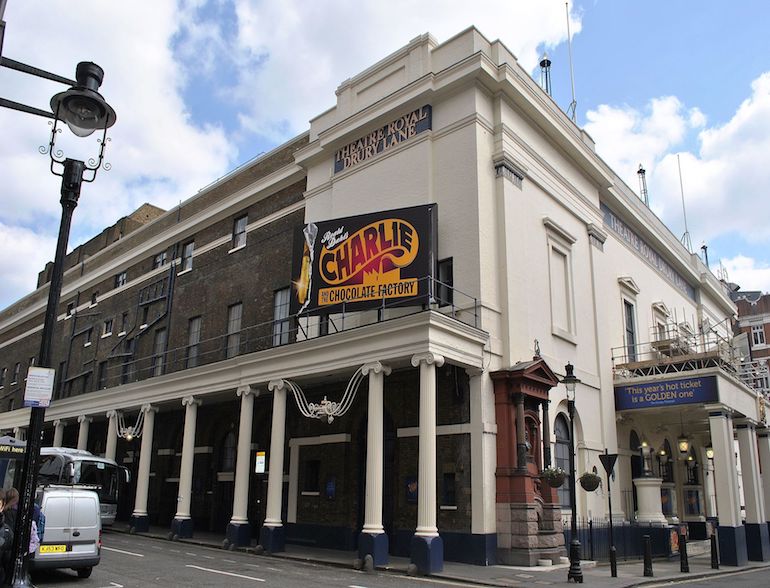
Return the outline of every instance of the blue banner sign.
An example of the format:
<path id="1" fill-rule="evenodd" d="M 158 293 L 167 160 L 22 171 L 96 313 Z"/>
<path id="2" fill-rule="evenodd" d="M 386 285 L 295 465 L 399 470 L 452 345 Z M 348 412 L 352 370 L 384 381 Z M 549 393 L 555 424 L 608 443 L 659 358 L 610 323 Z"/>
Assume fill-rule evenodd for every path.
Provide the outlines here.
<path id="1" fill-rule="evenodd" d="M 615 402 L 616 410 L 626 410 L 699 403 L 714 402 L 718 401 L 718 391 L 716 376 L 708 376 L 659 381 L 620 386 L 615 386 Z"/>

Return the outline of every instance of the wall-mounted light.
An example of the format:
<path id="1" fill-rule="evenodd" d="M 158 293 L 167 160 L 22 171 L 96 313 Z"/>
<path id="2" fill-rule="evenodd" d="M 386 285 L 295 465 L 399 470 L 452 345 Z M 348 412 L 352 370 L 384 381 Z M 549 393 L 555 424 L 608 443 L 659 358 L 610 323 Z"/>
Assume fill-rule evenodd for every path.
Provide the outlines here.
<path id="1" fill-rule="evenodd" d="M 713 446 L 709 444 L 706 448 L 705 452 L 706 454 L 707 459 L 712 460 L 713 460 L 714 456 L 714 451 Z"/>

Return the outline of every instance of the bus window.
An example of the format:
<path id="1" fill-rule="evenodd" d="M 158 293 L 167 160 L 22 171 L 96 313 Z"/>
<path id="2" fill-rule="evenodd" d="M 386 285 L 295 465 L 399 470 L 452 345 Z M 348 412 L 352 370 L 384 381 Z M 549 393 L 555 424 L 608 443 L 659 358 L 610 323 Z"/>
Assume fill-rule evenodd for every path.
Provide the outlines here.
<path id="1" fill-rule="evenodd" d="M 41 455 L 40 460 L 40 466 L 38 476 L 38 484 L 57 484 L 67 482 L 61 478 L 62 476 L 64 464 L 64 460 L 61 456 L 51 455 Z"/>
<path id="2" fill-rule="evenodd" d="M 98 493 L 101 501 L 106 502 L 117 502 L 118 484 L 117 468 L 113 465 L 109 465 L 102 462 L 93 462 L 84 460 L 75 463 L 76 469 L 74 483 L 81 484 L 96 485 L 100 487 Z"/>

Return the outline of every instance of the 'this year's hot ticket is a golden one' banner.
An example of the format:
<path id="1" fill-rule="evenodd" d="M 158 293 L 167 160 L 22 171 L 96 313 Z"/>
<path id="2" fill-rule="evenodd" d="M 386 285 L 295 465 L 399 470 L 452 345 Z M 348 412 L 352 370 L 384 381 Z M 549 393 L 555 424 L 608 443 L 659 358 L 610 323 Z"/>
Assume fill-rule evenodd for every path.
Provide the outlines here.
<path id="1" fill-rule="evenodd" d="M 405 306 L 424 304 L 430 295 L 430 280 L 435 262 L 437 225 L 437 204 L 426 205 L 361 215 L 305 225 L 295 236 L 291 314 L 340 312 L 343 305 L 348 310 L 360 310 L 380 307 L 384 302 L 398 301 Z"/>

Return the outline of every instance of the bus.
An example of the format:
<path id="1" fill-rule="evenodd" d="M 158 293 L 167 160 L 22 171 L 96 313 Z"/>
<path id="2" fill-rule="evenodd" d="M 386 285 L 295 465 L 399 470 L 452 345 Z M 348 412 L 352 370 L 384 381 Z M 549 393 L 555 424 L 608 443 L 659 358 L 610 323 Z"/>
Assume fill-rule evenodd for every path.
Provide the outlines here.
<path id="1" fill-rule="evenodd" d="M 52 484 L 67 485 L 94 486 L 100 500 L 102 526 L 109 526 L 114 523 L 120 494 L 129 480 L 128 469 L 118 465 L 114 460 L 93 455 L 89 451 L 60 447 L 41 447 L 38 475 L 38 487 Z M 0 481 L 4 490 L 13 487 L 19 488 L 23 460 L 26 449 L 26 443 L 12 437 L 4 436 L 0 438 Z"/>

